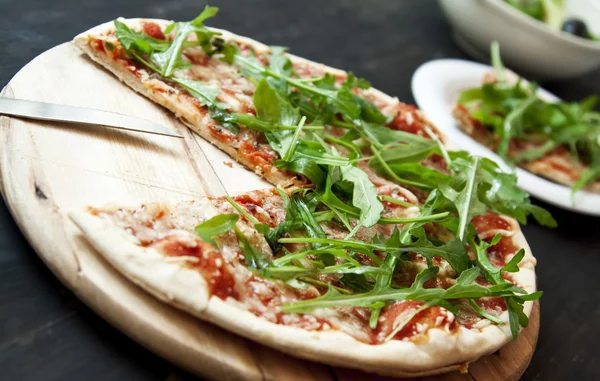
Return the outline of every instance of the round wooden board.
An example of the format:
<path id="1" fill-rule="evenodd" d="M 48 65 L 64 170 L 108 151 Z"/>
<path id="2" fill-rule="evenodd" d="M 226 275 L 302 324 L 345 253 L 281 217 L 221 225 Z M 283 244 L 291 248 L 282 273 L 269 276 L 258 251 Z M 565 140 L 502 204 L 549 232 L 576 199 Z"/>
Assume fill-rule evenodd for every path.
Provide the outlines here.
<path id="1" fill-rule="evenodd" d="M 186 139 L 179 139 L 124 131 L 102 127 L 92 127 L 0 117 L 0 169 L 2 194 L 14 218 L 31 245 L 57 277 L 97 313 L 135 340 L 174 363 L 203 377 L 222 380 L 383 380 L 387 378 L 300 360 L 239 337 L 164 304 L 129 282 L 118 273 L 91 248 L 67 216 L 68 211 L 87 205 L 102 205 L 114 203 L 135 205 L 151 201 L 175 202 L 207 195 L 232 194 L 271 186 L 235 163 L 231 169 L 227 164 L 231 159 L 182 125 L 169 113 L 131 90 L 84 56 L 68 42 L 42 54 L 19 71 L 3 91 L 3 96 L 109 110 L 155 121 L 182 133 Z M 467 374 L 452 373 L 422 380 L 517 380 L 527 367 L 536 344 L 539 327 L 539 308 L 536 302 L 530 325 L 516 340 L 495 353 L 471 364 Z"/>

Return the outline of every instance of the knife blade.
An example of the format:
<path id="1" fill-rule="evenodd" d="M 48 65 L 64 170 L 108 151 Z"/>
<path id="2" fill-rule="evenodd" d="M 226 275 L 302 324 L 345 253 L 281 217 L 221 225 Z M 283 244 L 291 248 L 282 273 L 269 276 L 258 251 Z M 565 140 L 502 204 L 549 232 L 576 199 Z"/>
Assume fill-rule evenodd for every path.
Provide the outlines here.
<path id="1" fill-rule="evenodd" d="M 134 131 L 174 137 L 183 138 L 183 136 L 159 124 L 154 123 L 147 120 L 112 112 L 75 106 L 71 106 L 17 99 L 0 96 L 0 114 L 42 120 L 57 121 L 90 125 L 97 125 Z"/>

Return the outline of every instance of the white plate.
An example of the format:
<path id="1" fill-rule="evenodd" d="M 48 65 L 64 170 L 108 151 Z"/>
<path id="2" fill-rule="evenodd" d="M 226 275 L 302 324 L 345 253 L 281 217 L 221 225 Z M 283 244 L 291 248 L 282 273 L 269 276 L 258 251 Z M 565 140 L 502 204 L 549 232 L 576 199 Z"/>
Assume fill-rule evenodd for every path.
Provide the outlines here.
<path id="1" fill-rule="evenodd" d="M 468 151 L 473 154 L 489 158 L 497 162 L 505 171 L 511 171 L 510 167 L 504 163 L 499 156 L 489 149 L 478 143 L 459 129 L 452 115 L 452 110 L 458 99 L 461 92 L 467 89 L 481 86 L 483 76 L 493 69 L 489 66 L 464 60 L 452 59 L 441 59 L 428 62 L 422 65 L 417 69 L 412 78 L 412 93 L 418 105 L 435 125 L 445 133 L 457 148 Z M 535 175 L 521 168 L 517 168 L 518 186 L 540 199 L 557 206 L 590 215 L 600 215 L 600 195 L 584 191 L 577 192 L 575 196 L 575 204 L 572 203 L 570 187 L 555 183 Z M 558 101 L 558 97 L 540 88 L 538 92 L 540 98 L 549 101 Z"/>

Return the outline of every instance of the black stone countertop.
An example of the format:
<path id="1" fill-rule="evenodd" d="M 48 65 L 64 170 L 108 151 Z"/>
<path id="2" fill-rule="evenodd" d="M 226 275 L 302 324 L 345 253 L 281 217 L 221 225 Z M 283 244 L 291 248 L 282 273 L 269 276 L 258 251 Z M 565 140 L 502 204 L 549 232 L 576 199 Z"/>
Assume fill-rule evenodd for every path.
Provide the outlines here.
<path id="1" fill-rule="evenodd" d="M 0 200 L 0 378 L 7 380 L 134 380 L 195 379 L 190 375 L 152 354 L 117 331 L 92 312 L 57 281 L 24 239 L 4 204 Z M 435 1 L 351 0 L 320 1 L 244 0 L 220 0 L 213 3 L 222 9 L 214 24 L 272 45 L 290 46 L 295 54 L 351 71 L 370 80 L 374 86 L 406 102 L 414 102 L 409 88 L 412 73 L 423 62 L 442 57 L 465 58 L 450 39 L 450 30 Z M 539 286 L 545 293 L 541 301 L 541 328 L 537 350 L 522 380 L 600 380 L 600 359 L 597 348 L 600 335 L 600 219 L 576 214 L 539 203 L 551 211 L 559 222 L 559 229 L 549 230 L 532 224 L 524 227 L 524 232 L 538 260 Z M 19 69 L 40 53 L 95 25 L 119 17 L 149 17 L 185 20 L 193 18 L 204 7 L 205 1 L 108 0 L 102 1 L 40 0 L 0 0 L 0 86 L 4 86 Z M 564 82 L 543 83 L 544 87 L 567 100 L 576 100 L 592 93 L 600 93 L 600 71 L 578 79 Z"/>

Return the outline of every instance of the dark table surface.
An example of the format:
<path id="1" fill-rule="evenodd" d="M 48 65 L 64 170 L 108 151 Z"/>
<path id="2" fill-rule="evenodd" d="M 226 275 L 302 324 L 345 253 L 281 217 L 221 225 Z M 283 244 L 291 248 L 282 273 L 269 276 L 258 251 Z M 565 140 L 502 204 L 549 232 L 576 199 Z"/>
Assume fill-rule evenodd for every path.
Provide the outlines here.
<path id="1" fill-rule="evenodd" d="M 190 375 L 152 354 L 110 326 L 85 306 L 53 276 L 24 239 L 5 206 L 0 200 L 0 378 L 7 380 L 134 380 L 195 379 Z M 216 24 L 232 31 L 275 45 L 290 46 L 295 54 L 351 71 L 370 80 L 374 86 L 407 102 L 414 102 L 410 90 L 410 79 L 415 69 L 425 61 L 444 57 L 465 58 L 452 41 L 449 28 L 435 1 L 353 0 L 320 1 L 244 0 L 213 1 L 221 9 Z M 597 347 L 600 336 L 600 219 L 576 214 L 540 203 L 551 211 L 559 222 L 559 229 L 549 230 L 532 224 L 524 227 L 525 234 L 539 262 L 537 269 L 540 288 L 546 292 L 541 301 L 541 328 L 536 353 L 522 380 L 600 380 L 600 358 Z M 71 1 L 67 0 L 0 0 L 0 87 L 4 86 L 19 69 L 40 53 L 95 25 L 119 17 L 149 17 L 185 20 L 193 18 L 204 7 L 204 1 L 186 0 Z M 547 89 L 568 100 L 575 100 L 592 93 L 600 93 L 600 71 L 566 82 L 542 83 Z"/>

